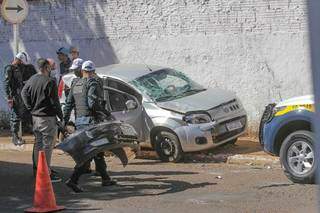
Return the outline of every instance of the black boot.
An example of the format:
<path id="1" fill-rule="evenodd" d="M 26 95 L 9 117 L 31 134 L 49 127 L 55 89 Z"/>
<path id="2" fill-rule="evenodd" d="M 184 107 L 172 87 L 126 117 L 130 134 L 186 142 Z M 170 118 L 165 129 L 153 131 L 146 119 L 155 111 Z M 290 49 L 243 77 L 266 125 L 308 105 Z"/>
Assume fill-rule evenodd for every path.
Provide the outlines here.
<path id="1" fill-rule="evenodd" d="M 115 180 L 109 179 L 103 179 L 102 182 L 102 186 L 110 186 L 117 185 L 117 182 Z"/>
<path id="2" fill-rule="evenodd" d="M 75 193 L 79 193 L 84 192 L 84 191 L 78 184 L 74 182 L 70 179 L 69 179 L 65 182 L 68 187 L 72 189 Z"/>

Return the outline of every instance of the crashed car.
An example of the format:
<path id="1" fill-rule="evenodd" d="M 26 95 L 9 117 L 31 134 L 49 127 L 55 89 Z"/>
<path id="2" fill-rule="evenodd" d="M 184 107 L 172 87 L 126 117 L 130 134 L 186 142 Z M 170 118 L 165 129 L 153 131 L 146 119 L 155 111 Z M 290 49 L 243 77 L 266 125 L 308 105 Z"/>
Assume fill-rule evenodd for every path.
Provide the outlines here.
<path id="1" fill-rule="evenodd" d="M 238 137 L 244 133 L 247 125 L 247 115 L 245 110 L 240 101 L 233 92 L 228 91 L 216 88 L 206 88 L 195 82 L 181 72 L 168 68 L 156 66 L 125 64 L 117 64 L 99 68 L 95 71 L 104 80 L 104 97 L 106 101 L 106 107 L 116 119 L 131 124 L 137 131 L 141 146 L 154 148 L 163 162 L 177 162 L 182 159 L 184 153 L 206 150 L 227 143 L 235 143 Z M 73 78 L 76 78 L 72 73 L 64 76 L 62 82 L 69 87 Z M 62 96 L 61 100 L 62 106 L 64 103 L 64 99 Z"/>
<path id="2" fill-rule="evenodd" d="M 315 137 L 312 131 L 312 121 L 314 114 L 314 103 L 313 96 L 309 95 L 310 96 L 305 96 L 288 99 L 277 104 L 270 104 L 266 107 L 262 117 L 260 125 L 259 138 L 261 144 L 266 152 L 276 156 L 280 156 L 280 160 L 286 176 L 294 182 L 301 183 L 314 183 L 317 165 L 314 157 L 315 149 Z"/>

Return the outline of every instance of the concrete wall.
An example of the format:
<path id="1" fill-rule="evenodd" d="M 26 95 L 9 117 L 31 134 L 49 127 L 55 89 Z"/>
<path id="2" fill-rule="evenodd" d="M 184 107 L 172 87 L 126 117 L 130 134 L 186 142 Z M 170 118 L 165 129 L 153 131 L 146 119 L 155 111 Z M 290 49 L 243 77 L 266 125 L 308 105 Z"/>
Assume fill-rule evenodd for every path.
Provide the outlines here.
<path id="1" fill-rule="evenodd" d="M 33 1 L 30 5 L 30 15 L 21 28 L 21 33 L 23 46 L 33 58 L 40 56 L 55 56 L 55 51 L 59 46 L 73 44 L 80 47 L 83 58 L 93 58 L 99 66 L 114 63 L 139 63 L 156 64 L 173 67 L 185 72 L 190 76 L 203 85 L 211 87 L 219 87 L 235 91 L 243 102 L 248 112 L 251 126 L 255 129 L 265 105 L 273 101 L 278 101 L 281 93 L 282 99 L 310 93 L 311 89 L 308 55 L 308 44 L 306 4 L 305 0 L 133 0 L 52 0 L 50 1 Z M 10 25 L 0 20 L 0 57 L 2 61 L 8 62 L 12 56 L 11 38 L 12 34 Z"/>

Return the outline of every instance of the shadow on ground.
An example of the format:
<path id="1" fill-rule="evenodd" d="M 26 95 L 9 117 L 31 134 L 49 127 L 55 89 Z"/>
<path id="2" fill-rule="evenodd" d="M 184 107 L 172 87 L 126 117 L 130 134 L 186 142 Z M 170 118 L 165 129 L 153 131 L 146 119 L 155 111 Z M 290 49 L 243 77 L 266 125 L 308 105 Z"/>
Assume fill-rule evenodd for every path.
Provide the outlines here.
<path id="1" fill-rule="evenodd" d="M 195 175 L 199 173 L 191 172 L 167 171 L 160 171 L 154 172 L 150 171 L 126 171 L 122 172 L 114 172 L 110 174 L 118 180 L 119 185 L 106 188 L 100 186 L 100 181 L 98 177 L 87 175 L 82 178 L 81 183 L 86 192 L 81 194 L 74 194 L 62 183 L 53 184 L 58 203 L 68 207 L 68 211 L 73 212 L 90 211 L 101 210 L 89 205 L 86 201 L 90 200 L 99 201 L 109 201 L 117 199 L 122 199 L 130 197 L 145 196 L 156 196 L 181 192 L 190 189 L 203 187 L 216 184 L 206 182 L 193 184 L 185 181 L 181 181 L 176 179 L 172 179 L 173 176 L 188 175 Z M 28 164 L 5 162 L 0 161 L 0 208 L 0 212 L 21 212 L 22 210 L 31 206 L 33 200 L 34 184 L 34 179 L 32 175 L 32 166 Z M 71 169 L 67 168 L 59 167 L 55 168 L 65 180 L 70 175 Z"/>

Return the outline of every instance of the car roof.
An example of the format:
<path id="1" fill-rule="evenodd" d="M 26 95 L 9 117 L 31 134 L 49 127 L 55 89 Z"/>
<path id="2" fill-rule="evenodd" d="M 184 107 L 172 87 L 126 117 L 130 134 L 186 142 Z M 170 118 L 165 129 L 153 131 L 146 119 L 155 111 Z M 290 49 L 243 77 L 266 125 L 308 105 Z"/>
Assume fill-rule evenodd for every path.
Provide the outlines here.
<path id="1" fill-rule="evenodd" d="M 110 65 L 103 67 L 97 68 L 96 71 L 97 74 L 102 77 L 112 77 L 120 79 L 126 82 L 129 82 L 135 79 L 150 73 L 151 72 L 157 71 L 163 69 L 165 69 L 165 67 L 158 66 L 154 65 L 132 64 L 112 64 L 114 65 Z"/>

